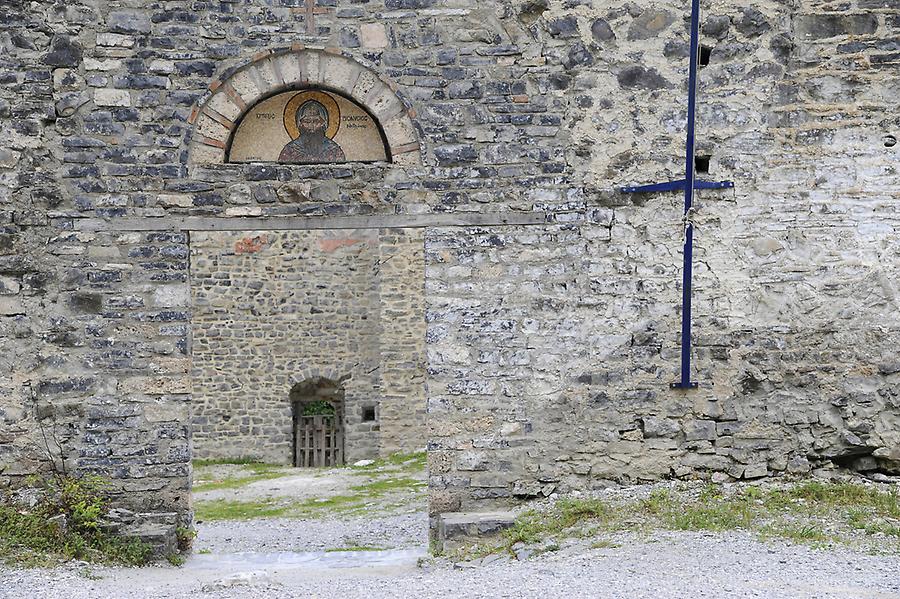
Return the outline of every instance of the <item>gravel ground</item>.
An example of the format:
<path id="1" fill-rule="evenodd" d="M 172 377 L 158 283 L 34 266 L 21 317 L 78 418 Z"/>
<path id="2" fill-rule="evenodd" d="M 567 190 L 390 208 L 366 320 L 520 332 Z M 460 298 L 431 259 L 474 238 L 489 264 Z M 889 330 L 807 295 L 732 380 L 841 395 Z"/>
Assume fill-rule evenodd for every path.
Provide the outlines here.
<path id="1" fill-rule="evenodd" d="M 387 516 L 375 519 L 353 518 L 318 520 L 274 519 L 260 519 L 245 521 L 222 521 L 197 524 L 198 535 L 194 543 L 195 551 L 209 551 L 214 553 L 287 551 L 302 552 L 357 546 L 366 546 L 384 548 L 423 547 L 428 544 L 428 516 L 423 512 Z"/>
<path id="2" fill-rule="evenodd" d="M 0 569 L 0 597 L 130 599 L 191 597 L 196 598 L 342 598 L 495 598 L 638 599 L 657 598 L 900 599 L 900 560 L 837 550 L 824 551 L 778 543 L 762 543 L 747 534 L 662 533 L 651 538 L 619 536 L 620 547 L 588 550 L 577 545 L 520 562 L 504 558 L 478 566 L 461 568 L 440 560 L 418 568 L 410 557 L 391 564 L 366 564 L 368 554 L 343 558 L 361 567 L 328 567 L 321 564 L 260 566 L 259 560 L 249 560 L 246 569 L 229 562 L 216 569 L 197 556 L 182 568 L 164 567 L 133 569 L 90 568 L 93 579 L 86 577 L 84 565 L 33 571 Z"/>
<path id="3" fill-rule="evenodd" d="M 366 482 L 370 478 L 361 475 L 365 473 L 342 469 L 321 470 L 284 467 L 275 471 L 285 476 L 250 483 L 237 488 L 219 489 L 197 492 L 193 494 L 195 501 L 225 500 L 230 501 L 252 501 L 282 497 L 297 500 L 326 497 L 350 493 L 350 486 Z M 217 466 L 195 468 L 195 485 L 232 478 L 240 478 L 250 475 L 250 471 L 240 465 L 215 465 Z M 390 472 L 386 469 L 371 472 L 372 478 Z"/>
<path id="4" fill-rule="evenodd" d="M 100 567 L 77 563 L 44 570 L 25 570 L 0 566 L 0 599 L 81 599 L 272 598 L 335 599 L 428 598 L 481 599 L 513 598 L 618 599 L 745 599 L 900 599 L 900 557 L 880 556 L 838 545 L 820 549 L 778 541 L 762 541 L 753 533 L 690 533 L 686 532 L 622 533 L 603 537 L 610 547 L 590 548 L 591 539 L 565 539 L 557 550 L 519 560 L 494 555 L 472 562 L 458 563 L 426 557 L 428 523 L 421 491 L 406 489 L 400 494 L 410 501 L 398 508 L 396 495 L 374 497 L 365 517 L 337 513 L 310 520 L 279 518 L 199 523 L 194 554 L 183 567 L 157 566 L 139 569 Z M 370 474 L 292 472 L 287 477 L 253 483 L 234 489 L 197 493 L 197 500 L 224 499 L 295 498 L 299 495 L 325 498 L 349 492 L 353 485 L 394 476 L 409 476 L 395 468 L 378 469 Z M 698 494 L 703 485 L 666 482 L 650 485 L 608 488 L 584 494 L 618 502 L 646 498 L 653 490 L 664 489 L 688 498 Z M 325 551 L 353 547 L 390 548 L 385 551 Z M 234 469 L 217 469 L 212 478 L 235 475 Z M 530 507 L 549 507 L 553 497 L 531 503 Z M 884 491 L 892 485 L 878 485 Z"/>

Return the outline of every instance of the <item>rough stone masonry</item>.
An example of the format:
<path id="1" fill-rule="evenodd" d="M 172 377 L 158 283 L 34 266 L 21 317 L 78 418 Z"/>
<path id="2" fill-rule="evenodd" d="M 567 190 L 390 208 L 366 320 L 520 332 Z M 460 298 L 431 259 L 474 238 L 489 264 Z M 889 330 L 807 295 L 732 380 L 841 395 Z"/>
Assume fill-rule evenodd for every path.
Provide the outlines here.
<path id="1" fill-rule="evenodd" d="M 668 389 L 677 375 L 682 219 L 678 195 L 631 196 L 617 191 L 622 185 L 678 178 L 683 148 L 687 54 L 687 2 L 663 1 L 268 0 L 220 1 L 72 0 L 42 3 L 8 0 L 0 3 L 0 383 L 0 487 L 16 487 L 54 463 L 112 478 L 135 527 L 165 527 L 190 520 L 192 376 L 192 305 L 190 264 L 193 242 L 218 229 L 264 233 L 271 230 L 420 227 L 424 236 L 426 393 L 431 511 L 479 510 L 550 492 L 666 477 L 757 478 L 835 465 L 888 472 L 900 470 L 900 418 L 898 336 L 898 154 L 900 78 L 900 8 L 895 0 L 704 2 L 703 43 L 711 52 L 700 77 L 699 154 L 709 158 L 709 177 L 736 181 L 734 191 L 702 191 L 695 212 L 695 392 Z M 283 90 L 318 86 L 350 98 L 380 123 L 390 162 L 302 165 L 226 162 L 231 130 L 257 102 Z"/>
<path id="2" fill-rule="evenodd" d="M 341 385 L 344 453 L 348 462 L 394 453 L 418 451 L 425 445 L 424 356 L 425 330 L 423 298 L 424 266 L 421 229 L 365 229 L 353 231 L 286 231 L 258 233 L 236 232 L 199 232 L 192 235 L 191 285 L 193 292 L 193 363 L 192 432 L 194 458 L 256 458 L 271 463 L 292 463 L 293 436 L 291 390 L 321 378 Z"/>

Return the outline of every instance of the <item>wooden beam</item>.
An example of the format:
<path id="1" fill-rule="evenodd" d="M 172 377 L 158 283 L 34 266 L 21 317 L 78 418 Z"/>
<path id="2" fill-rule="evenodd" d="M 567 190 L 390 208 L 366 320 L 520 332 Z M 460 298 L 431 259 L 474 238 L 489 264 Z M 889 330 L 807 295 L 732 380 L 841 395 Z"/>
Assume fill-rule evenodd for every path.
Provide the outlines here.
<path id="1" fill-rule="evenodd" d="M 492 213 L 401 214 L 357 216 L 318 216 L 308 217 L 298 216 L 276 217 L 127 217 L 111 219 L 73 219 L 74 230 L 87 232 L 120 231 L 227 231 L 349 229 L 413 228 L 523 225 L 539 225 L 548 223 L 548 214 L 540 212 L 518 213 L 514 212 Z"/>

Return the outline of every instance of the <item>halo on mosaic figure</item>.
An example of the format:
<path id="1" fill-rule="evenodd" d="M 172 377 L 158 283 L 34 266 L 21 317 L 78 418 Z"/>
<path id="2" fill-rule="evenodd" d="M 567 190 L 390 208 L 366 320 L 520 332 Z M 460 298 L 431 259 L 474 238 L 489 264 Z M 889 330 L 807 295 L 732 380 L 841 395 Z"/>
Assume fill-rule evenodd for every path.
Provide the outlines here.
<path id="1" fill-rule="evenodd" d="M 310 101 L 314 101 L 324 106 L 328 114 L 328 126 L 325 133 L 327 138 L 333 139 L 340 127 L 341 119 L 340 107 L 333 97 L 325 92 L 311 90 L 298 93 L 289 100 L 285 107 L 284 114 L 284 127 L 292 139 L 296 140 L 300 135 L 296 120 L 297 111 Z"/>

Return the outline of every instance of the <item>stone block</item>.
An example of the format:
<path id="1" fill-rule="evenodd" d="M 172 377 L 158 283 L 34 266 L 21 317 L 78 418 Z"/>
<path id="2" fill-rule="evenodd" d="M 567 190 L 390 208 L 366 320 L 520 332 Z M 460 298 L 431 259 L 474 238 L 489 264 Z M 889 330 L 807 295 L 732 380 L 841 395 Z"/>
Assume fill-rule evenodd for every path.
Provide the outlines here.
<path id="1" fill-rule="evenodd" d="M 716 422 L 703 420 L 692 420 L 685 423 L 684 427 L 686 439 L 689 441 L 705 440 L 710 441 L 715 440 L 717 435 L 716 430 Z"/>
<path id="2" fill-rule="evenodd" d="M 273 91 L 281 87 L 282 83 L 276 72 L 271 58 L 255 62 L 252 66 L 241 72 L 248 75 L 252 80 L 259 91 L 261 96 L 265 96 L 269 94 Z M 253 102 L 247 102 L 249 106 Z"/>
<path id="3" fill-rule="evenodd" d="M 191 393 L 191 379 L 182 377 L 152 376 L 131 376 L 121 380 L 119 384 L 119 391 L 124 394 L 135 393 L 146 395 L 160 395 L 187 394 Z"/>
<path id="4" fill-rule="evenodd" d="M 482 451 L 463 451 L 457 456 L 456 461 L 457 469 L 461 471 L 482 471 L 487 470 L 488 464 L 487 455 Z"/>
<path id="5" fill-rule="evenodd" d="M 321 81 L 327 81 L 329 86 L 348 95 L 352 95 L 353 90 L 360 75 L 363 69 L 358 63 L 348 60 L 342 56 L 327 54 L 323 54 L 320 63 L 320 73 L 319 77 Z"/>
<path id="6" fill-rule="evenodd" d="M 384 24 L 380 23 L 369 23 L 360 25 L 360 41 L 363 48 L 379 49 L 386 48 L 389 44 Z"/>
<path id="7" fill-rule="evenodd" d="M 218 92 L 212 96 L 206 106 L 233 122 L 236 122 L 242 111 L 241 109 L 226 93 Z"/>
<path id="8" fill-rule="evenodd" d="M 662 9 L 650 8 L 645 10 L 636 18 L 632 22 L 629 28 L 627 36 L 628 40 L 632 41 L 649 39 L 657 36 L 669 27 L 675 20 L 675 16 L 669 11 Z"/>
<path id="9" fill-rule="evenodd" d="M 511 512 L 453 512 L 438 514 L 437 540 L 444 551 L 450 551 L 469 544 L 475 544 L 496 536 L 515 524 L 515 515 Z"/>
<path id="10" fill-rule="evenodd" d="M 745 467 L 743 473 L 743 478 L 748 479 L 762 478 L 763 477 L 768 476 L 768 465 L 764 462 L 759 463 L 750 464 Z"/>
<path id="11" fill-rule="evenodd" d="M 157 196 L 157 201 L 159 205 L 165 208 L 184 207 L 189 207 L 193 206 L 193 197 L 187 194 L 161 194 Z"/>
<path id="12" fill-rule="evenodd" d="M 86 71 L 116 71 L 122 68 L 122 64 L 121 60 L 115 59 L 100 59 L 88 58 L 84 60 L 84 67 Z"/>
<path id="13" fill-rule="evenodd" d="M 19 297 L 0 295 L 0 316 L 9 316 L 22 315 L 26 313 L 25 307 L 22 301 Z"/>
<path id="14" fill-rule="evenodd" d="M 11 277 L 0 276 L 0 295 L 17 295 L 21 290 L 21 284 L 19 280 Z"/>
<path id="15" fill-rule="evenodd" d="M 192 144 L 190 151 L 190 164 L 198 165 L 205 164 L 221 164 L 225 162 L 225 152 L 223 149 L 203 144 Z M 191 198 L 191 205 L 194 203 Z M 170 198 L 173 196 L 166 196 Z"/>
<path id="16" fill-rule="evenodd" d="M 76 67 L 81 63 L 83 55 L 83 48 L 78 42 L 67 35 L 62 34 L 58 34 L 51 37 L 50 48 L 50 52 L 43 57 L 43 62 L 49 66 L 58 67 Z"/>
<path id="17" fill-rule="evenodd" d="M 109 29 L 112 33 L 127 34 L 145 34 L 151 32 L 151 25 L 149 15 L 142 11 L 131 11 L 122 10 L 110 12 L 107 16 L 106 22 Z"/>
<path id="18" fill-rule="evenodd" d="M 154 305 L 158 307 L 186 307 L 190 306 L 191 295 L 190 288 L 187 284 L 179 284 L 175 285 L 162 285 L 155 288 L 153 292 L 153 297 Z"/>
<path id="19" fill-rule="evenodd" d="M 651 416 L 641 418 L 641 425 L 643 432 L 643 436 L 648 439 L 657 437 L 670 438 L 674 437 L 681 432 L 681 426 L 676 420 Z"/>
<path id="20" fill-rule="evenodd" d="M 228 81 L 228 83 L 246 105 L 251 106 L 260 98 L 264 91 L 259 86 L 255 80 L 247 70 L 236 73 Z"/>
<path id="21" fill-rule="evenodd" d="M 815 14 L 801 15 L 795 18 L 795 28 L 798 35 L 803 39 L 819 40 L 838 36 L 853 35 L 862 35 L 874 33 L 878 26 L 878 19 L 875 13 L 864 13 L 862 14 Z"/>
<path id="22" fill-rule="evenodd" d="M 0 148 L 0 168 L 11 169 L 17 165 L 20 157 L 20 153 L 7 148 Z"/>
<path id="23" fill-rule="evenodd" d="M 389 141 L 392 147 L 400 147 L 417 142 L 417 135 L 415 129 L 410 120 L 401 114 L 396 116 L 386 123 L 382 123 L 385 134 Z"/>
<path id="24" fill-rule="evenodd" d="M 196 129 L 197 133 L 205 137 L 219 141 L 223 143 L 227 142 L 232 132 L 223 125 L 204 114 L 200 116 L 197 122 Z"/>
<path id="25" fill-rule="evenodd" d="M 97 46 L 106 47 L 111 47 L 132 48 L 135 43 L 134 37 L 115 33 L 98 33 L 96 37 L 96 42 Z"/>
<path id="26" fill-rule="evenodd" d="M 106 107 L 128 107 L 132 105 L 131 96 L 129 90 L 113 89 L 98 89 L 94 91 L 94 102 L 97 106 Z"/>
<path id="27" fill-rule="evenodd" d="M 137 538 L 153 547 L 155 556 L 160 557 L 171 555 L 177 552 L 177 536 L 176 532 L 177 526 L 172 524 L 150 522 L 140 523 L 142 517 L 138 517 L 139 524 L 133 524 L 121 530 L 122 536 L 126 537 Z"/>
<path id="28" fill-rule="evenodd" d="M 306 82 L 315 84 L 320 82 L 320 63 L 322 52 L 310 51 L 312 52 L 303 52 L 299 54 L 297 59 L 300 66 L 300 70 Z"/>
<path id="29" fill-rule="evenodd" d="M 280 77 L 285 84 L 294 84 L 303 82 L 304 78 L 300 64 L 297 59 L 297 54 L 293 53 L 283 53 L 272 58 L 276 72 L 280 75 Z"/>

